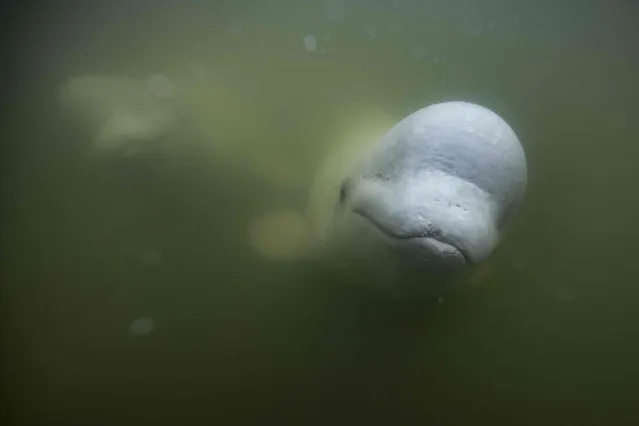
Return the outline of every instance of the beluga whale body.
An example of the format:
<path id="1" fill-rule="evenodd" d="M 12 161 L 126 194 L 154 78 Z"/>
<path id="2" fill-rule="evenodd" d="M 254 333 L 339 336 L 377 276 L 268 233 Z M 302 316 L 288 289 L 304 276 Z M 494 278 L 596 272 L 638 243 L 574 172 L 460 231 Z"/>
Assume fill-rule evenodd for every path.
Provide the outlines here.
<path id="1" fill-rule="evenodd" d="M 454 101 L 430 105 L 411 114 L 393 126 L 383 135 L 338 145 L 324 158 L 314 178 L 305 216 L 289 211 L 275 212 L 257 219 L 249 228 L 249 236 L 254 249 L 272 260 L 328 259 L 359 275 L 357 281 L 369 283 L 394 295 L 440 297 L 464 282 L 483 265 L 495 250 L 524 198 L 527 184 L 527 165 L 524 150 L 515 132 L 499 115 L 485 107 L 468 102 Z"/>

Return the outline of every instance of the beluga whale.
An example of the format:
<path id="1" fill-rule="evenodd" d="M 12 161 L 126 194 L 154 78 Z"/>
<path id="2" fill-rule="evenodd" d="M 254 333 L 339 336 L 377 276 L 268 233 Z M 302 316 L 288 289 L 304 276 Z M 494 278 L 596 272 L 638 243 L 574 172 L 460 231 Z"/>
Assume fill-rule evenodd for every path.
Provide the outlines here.
<path id="1" fill-rule="evenodd" d="M 284 209 L 257 218 L 249 227 L 248 235 L 252 246 L 260 254 L 271 260 L 308 261 L 344 266 L 357 280 L 399 297 L 430 297 L 439 298 L 465 283 L 487 263 L 513 221 L 525 196 L 527 184 L 527 162 L 523 147 L 514 131 L 504 119 L 487 107 L 464 101 L 450 101 L 429 105 L 414 112 L 374 137 L 367 137 L 335 145 L 322 160 L 315 174 L 304 215 Z"/>

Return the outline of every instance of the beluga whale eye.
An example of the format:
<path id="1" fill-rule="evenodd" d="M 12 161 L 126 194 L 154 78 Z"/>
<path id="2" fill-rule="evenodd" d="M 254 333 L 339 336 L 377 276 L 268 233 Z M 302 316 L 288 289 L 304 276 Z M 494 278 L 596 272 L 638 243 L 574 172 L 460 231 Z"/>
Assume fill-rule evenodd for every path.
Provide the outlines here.
<path id="1" fill-rule="evenodd" d="M 348 196 L 349 188 L 349 183 L 348 179 L 345 179 L 342 183 L 340 187 L 339 198 L 339 203 L 342 204 L 345 202 Z"/>

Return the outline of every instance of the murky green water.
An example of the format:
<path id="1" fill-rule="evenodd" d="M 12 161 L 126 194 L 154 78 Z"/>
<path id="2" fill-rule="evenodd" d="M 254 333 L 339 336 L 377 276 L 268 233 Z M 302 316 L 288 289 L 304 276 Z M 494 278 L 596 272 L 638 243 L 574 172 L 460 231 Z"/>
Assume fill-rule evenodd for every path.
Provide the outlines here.
<path id="1" fill-rule="evenodd" d="M 53 425 L 228 424 L 290 420 L 301 424 L 335 422 L 405 424 L 604 425 L 638 424 L 639 385 L 639 278 L 636 266 L 639 207 L 635 105 L 639 92 L 639 6 L 630 1 L 418 1 L 414 0 L 236 1 L 141 1 L 59 2 L 16 10 L 7 40 L 14 67 L 6 95 L 2 196 L 2 278 L 3 424 Z M 252 253 L 245 236 L 249 221 L 278 206 L 302 210 L 313 166 L 318 162 L 336 128 L 371 105 L 398 119 L 426 104 L 448 99 L 472 100 L 498 111 L 516 130 L 527 152 L 531 186 L 517 224 L 501 247 L 486 284 L 437 306 L 379 300 L 299 265 L 274 265 Z M 230 140 L 240 148 L 231 155 L 88 166 L 73 147 L 84 139 L 58 124 L 54 92 L 66 79 L 90 73 L 144 78 L 158 72 L 181 80 L 206 75 L 209 83 L 201 83 L 202 113 L 211 120 L 197 135 L 218 145 Z M 273 153 L 285 177 L 256 171 L 246 152 Z"/>

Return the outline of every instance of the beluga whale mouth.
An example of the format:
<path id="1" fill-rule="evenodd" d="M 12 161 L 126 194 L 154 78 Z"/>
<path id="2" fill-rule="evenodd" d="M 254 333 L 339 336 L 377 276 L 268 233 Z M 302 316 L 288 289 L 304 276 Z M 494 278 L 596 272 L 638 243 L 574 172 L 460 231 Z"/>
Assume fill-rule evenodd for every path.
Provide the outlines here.
<path id="1" fill-rule="evenodd" d="M 398 231 L 378 220 L 372 215 L 367 213 L 365 209 L 355 208 L 352 212 L 365 220 L 378 230 L 384 240 L 392 244 L 399 245 L 404 244 L 422 248 L 422 250 L 428 253 L 432 256 L 447 258 L 448 262 L 457 264 L 461 261 L 471 267 L 474 263 L 471 258 L 467 255 L 463 249 L 455 245 L 455 243 L 447 239 L 440 230 L 431 226 L 419 231 L 411 233 L 403 233 Z"/>

